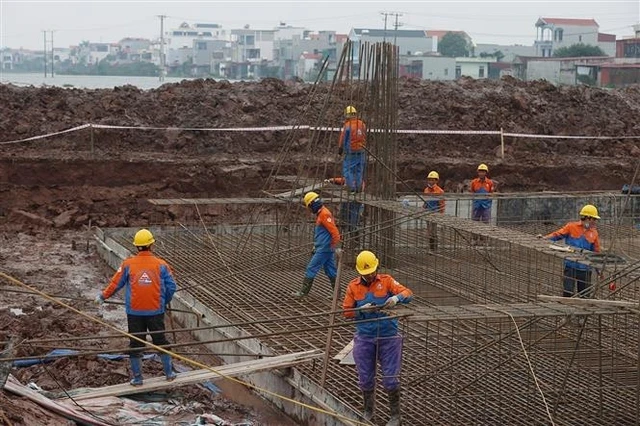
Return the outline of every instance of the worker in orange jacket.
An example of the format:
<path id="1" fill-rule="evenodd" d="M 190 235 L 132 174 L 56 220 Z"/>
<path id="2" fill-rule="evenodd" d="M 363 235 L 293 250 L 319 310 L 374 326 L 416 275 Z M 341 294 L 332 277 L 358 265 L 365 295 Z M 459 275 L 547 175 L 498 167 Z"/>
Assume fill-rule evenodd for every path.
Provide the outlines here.
<path id="1" fill-rule="evenodd" d="M 399 283 L 391 275 L 378 273 L 379 259 L 370 251 L 363 251 L 356 257 L 356 270 L 360 276 L 349 282 L 343 302 L 344 317 L 358 320 L 354 339 L 353 354 L 359 379 L 359 386 L 363 394 L 364 402 L 364 418 L 369 421 L 373 418 L 375 405 L 375 380 L 377 363 L 379 362 L 383 373 L 382 384 L 388 394 L 390 409 L 390 419 L 386 426 L 396 426 L 401 424 L 399 375 L 401 370 L 402 350 L 402 337 L 398 332 L 398 319 L 387 315 L 383 310 L 392 308 L 400 303 L 409 303 L 413 296 L 412 291 Z"/>
<path id="2" fill-rule="evenodd" d="M 543 237 L 552 241 L 556 241 L 564 239 L 566 244 L 581 250 L 586 250 L 597 253 L 601 251 L 599 236 L 598 232 L 596 228 L 597 222 L 600 218 L 597 208 L 593 205 L 586 205 L 579 211 L 580 221 L 570 222 L 563 227 Z M 591 267 L 582 263 L 567 259 L 564 261 L 563 284 L 563 297 L 573 297 L 576 293 L 576 287 L 578 296 L 583 297 L 590 297 L 592 272 Z"/>
<path id="3" fill-rule="evenodd" d="M 306 208 L 316 215 L 316 224 L 314 232 L 314 243 L 313 254 L 307 266 L 301 290 L 293 294 L 296 297 L 303 297 L 307 296 L 311 289 L 314 280 L 318 272 L 323 268 L 333 288 L 335 284 L 337 273 L 337 268 L 334 256 L 340 249 L 338 247 L 341 237 L 332 214 L 328 208 L 324 206 L 322 201 L 317 193 L 313 192 L 308 192 L 304 197 L 303 201 Z"/>
<path id="4" fill-rule="evenodd" d="M 444 190 L 438 185 L 439 179 L 439 175 L 437 171 L 430 171 L 427 177 L 427 184 L 424 190 L 424 193 L 427 198 L 424 204 L 424 209 L 430 212 L 444 214 L 446 206 L 446 202 L 442 197 Z M 437 232 L 437 225 L 435 222 L 429 221 L 427 230 L 430 250 L 436 250 L 438 245 Z"/>
<path id="5" fill-rule="evenodd" d="M 152 254 L 151 248 L 155 241 L 151 232 L 146 229 L 141 229 L 135 234 L 133 242 L 139 252 L 135 256 L 125 259 L 112 278 L 109 284 L 96 298 L 95 302 L 99 305 L 123 288 L 125 292 L 125 306 L 129 333 L 141 339 L 145 340 L 147 332 L 151 332 L 153 344 L 157 346 L 169 345 L 164 333 L 165 328 L 164 319 L 165 307 L 170 303 L 176 290 L 176 284 L 170 268 L 166 262 Z M 134 339 L 130 339 L 130 361 L 133 378 L 130 383 L 134 386 L 143 385 L 141 354 L 144 343 Z M 166 378 L 170 381 L 175 379 L 176 375 L 173 371 L 172 361 L 169 354 L 162 353 L 160 356 Z"/>
<path id="6" fill-rule="evenodd" d="M 359 225 L 364 209 L 364 205 L 357 201 L 346 200 L 340 203 L 339 212 L 339 221 L 341 234 L 347 238 L 344 234 L 349 234 L 353 237 L 357 245 L 359 241 Z M 346 179 L 343 177 L 335 177 L 333 178 L 325 179 L 323 183 L 329 183 L 342 186 L 346 184 Z M 362 185 L 362 190 L 364 190 L 365 184 L 363 180 Z"/>
<path id="7" fill-rule="evenodd" d="M 339 139 L 339 144 L 338 155 L 344 155 L 343 164 L 343 175 L 346 180 L 346 184 L 352 192 L 360 192 L 363 184 L 366 164 L 366 126 L 364 122 L 357 118 L 357 112 L 354 106 L 349 105 L 345 109 L 345 121 Z"/>
<path id="8" fill-rule="evenodd" d="M 470 192 L 477 194 L 490 194 L 495 192 L 495 183 L 487 176 L 489 171 L 487 164 L 480 164 L 477 169 L 477 177 L 471 181 Z M 488 198 L 474 198 L 472 205 L 472 220 L 477 221 L 481 221 L 487 223 L 491 222 L 491 216 L 492 200 Z"/>

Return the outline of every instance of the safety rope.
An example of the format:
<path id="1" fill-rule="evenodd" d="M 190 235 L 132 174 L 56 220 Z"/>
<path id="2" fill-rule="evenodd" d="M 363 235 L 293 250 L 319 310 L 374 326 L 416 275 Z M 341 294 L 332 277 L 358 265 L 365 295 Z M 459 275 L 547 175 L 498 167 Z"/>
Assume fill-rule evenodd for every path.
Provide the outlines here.
<path id="1" fill-rule="evenodd" d="M 115 331 L 126 337 L 140 342 L 149 347 L 173 357 L 186 363 L 211 372 L 218 375 L 222 378 L 227 379 L 255 390 L 298 406 L 320 413 L 334 417 L 349 424 L 364 425 L 369 425 L 369 422 L 361 422 L 342 415 L 338 413 L 326 410 L 307 404 L 239 379 L 226 375 L 211 367 L 192 359 L 165 349 L 118 328 L 117 327 L 102 320 L 77 309 L 15 278 L 0 271 L 0 277 L 1 277 L 19 286 L 32 291 L 47 300 L 81 316 Z"/>

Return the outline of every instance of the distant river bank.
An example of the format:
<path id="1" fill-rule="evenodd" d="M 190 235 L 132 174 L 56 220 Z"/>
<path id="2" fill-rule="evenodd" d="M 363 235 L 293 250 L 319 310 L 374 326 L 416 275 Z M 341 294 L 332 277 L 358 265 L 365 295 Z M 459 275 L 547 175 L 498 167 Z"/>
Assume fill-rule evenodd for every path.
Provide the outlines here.
<path id="1" fill-rule="evenodd" d="M 53 77 L 44 77 L 43 73 L 12 73 L 2 72 L 0 75 L 0 83 L 5 84 L 9 83 L 22 86 L 28 86 L 32 85 L 37 87 L 45 85 L 51 86 L 94 89 L 105 88 L 112 88 L 129 84 L 144 89 L 153 89 L 167 83 L 176 83 L 189 79 L 174 77 L 165 77 L 165 81 L 161 82 L 158 77 L 126 76 L 105 76 L 83 75 L 56 75 Z"/>

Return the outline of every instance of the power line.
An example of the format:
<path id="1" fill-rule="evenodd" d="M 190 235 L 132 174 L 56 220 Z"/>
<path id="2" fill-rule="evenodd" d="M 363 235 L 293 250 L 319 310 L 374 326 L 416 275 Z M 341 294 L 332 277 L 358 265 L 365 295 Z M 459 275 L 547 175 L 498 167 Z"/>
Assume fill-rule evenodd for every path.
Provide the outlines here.
<path id="1" fill-rule="evenodd" d="M 393 16 L 395 17 L 394 28 L 394 40 L 393 44 L 395 45 L 396 44 L 397 32 L 399 26 L 404 25 L 398 21 L 399 16 L 403 16 L 403 14 L 399 12 L 385 11 L 379 13 L 384 17 L 384 31 L 383 42 L 386 41 L 388 16 Z"/>

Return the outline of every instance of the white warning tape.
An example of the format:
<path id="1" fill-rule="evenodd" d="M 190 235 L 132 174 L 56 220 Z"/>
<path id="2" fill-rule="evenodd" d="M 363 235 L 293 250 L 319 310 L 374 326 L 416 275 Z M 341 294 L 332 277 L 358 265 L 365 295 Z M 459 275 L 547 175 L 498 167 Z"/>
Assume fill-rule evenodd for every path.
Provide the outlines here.
<path id="1" fill-rule="evenodd" d="M 92 124 L 88 125 L 97 129 L 114 129 L 137 130 L 152 130 L 175 131 L 213 131 L 236 132 L 268 131 L 277 131 L 301 129 L 308 129 L 311 127 L 306 125 L 294 126 L 289 125 L 285 126 L 251 127 L 229 128 L 203 128 L 181 127 L 162 127 L 140 126 L 121 126 L 113 125 Z"/>
<path id="2" fill-rule="evenodd" d="M 545 135 L 531 134 L 509 133 L 504 132 L 503 135 L 508 137 L 525 138 L 548 139 L 572 139 L 595 140 L 602 140 L 625 139 L 640 139 L 640 135 L 624 136 L 584 136 L 562 135 Z"/>
<path id="3" fill-rule="evenodd" d="M 50 133 L 48 134 L 35 136 L 23 139 L 16 140 L 3 142 L 0 142 L 0 145 L 4 145 L 22 143 L 46 138 L 62 134 L 73 132 L 87 128 L 92 126 L 89 124 L 86 124 L 79 126 L 68 129 L 62 131 Z"/>
<path id="4" fill-rule="evenodd" d="M 105 129 L 132 130 L 184 131 L 229 132 L 254 132 L 304 130 L 338 132 L 343 128 L 333 127 L 324 127 L 304 125 L 295 125 L 252 127 L 218 128 L 174 127 L 132 126 L 105 125 L 103 124 L 85 124 L 80 126 L 57 132 L 16 140 L 4 142 L 0 142 L 0 145 L 4 145 L 21 143 L 43 139 L 88 128 Z M 571 139 L 594 140 L 640 139 L 640 135 L 624 136 L 586 136 L 564 135 L 548 135 L 513 133 L 485 130 L 432 130 L 410 129 L 401 129 L 394 132 L 400 134 L 458 135 L 500 135 L 508 137 L 521 138 L 548 139 Z M 393 132 L 384 129 L 369 129 L 368 132 L 376 133 Z"/>

